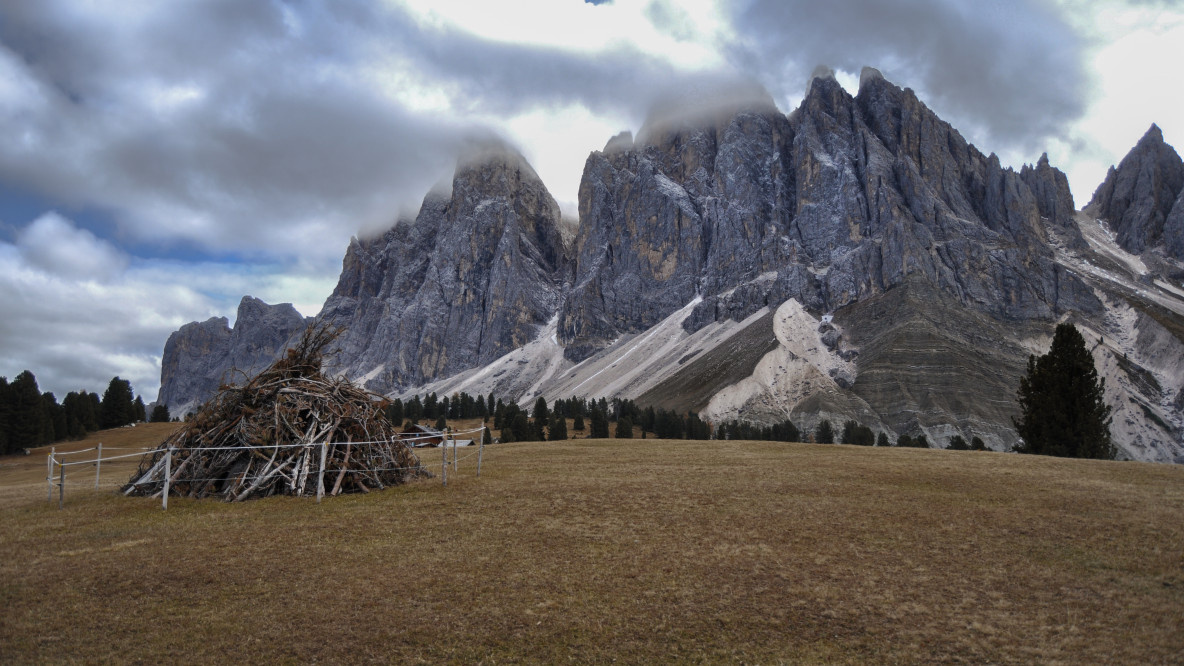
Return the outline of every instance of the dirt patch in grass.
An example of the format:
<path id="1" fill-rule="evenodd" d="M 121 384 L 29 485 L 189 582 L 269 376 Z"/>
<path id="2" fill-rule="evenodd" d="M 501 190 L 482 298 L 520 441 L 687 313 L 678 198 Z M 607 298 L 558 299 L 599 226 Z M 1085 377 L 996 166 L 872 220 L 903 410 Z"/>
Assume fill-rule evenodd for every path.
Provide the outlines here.
<path id="1" fill-rule="evenodd" d="M 435 479 L 368 495 L 327 499 L 275 498 L 239 504 L 172 499 L 165 513 L 156 500 L 119 498 L 110 490 L 68 489 L 64 511 L 45 502 L 43 469 L 0 466 L 0 605 L 0 650 L 7 662 L 160 660 L 540 662 L 971 663 L 1161 663 L 1179 661 L 1184 645 L 1184 469 L 1172 466 L 1063 460 L 1002 454 L 741 442 L 575 440 L 487 447 L 483 476 L 474 478 L 476 457 L 465 458 L 445 489 Z"/>

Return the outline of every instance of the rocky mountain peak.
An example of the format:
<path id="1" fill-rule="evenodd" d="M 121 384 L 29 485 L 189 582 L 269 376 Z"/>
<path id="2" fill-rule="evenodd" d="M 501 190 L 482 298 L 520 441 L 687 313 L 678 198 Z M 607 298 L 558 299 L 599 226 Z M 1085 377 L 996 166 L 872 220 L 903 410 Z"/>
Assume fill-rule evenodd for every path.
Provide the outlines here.
<path id="1" fill-rule="evenodd" d="M 266 367 L 285 350 L 290 339 L 302 332 L 309 322 L 289 303 L 271 305 L 249 295 L 243 297 L 238 308 L 234 328 L 225 317 L 216 317 L 200 323 L 189 323 L 169 336 L 163 352 L 161 387 L 156 402 L 168 406 L 173 414 L 182 416 L 215 393 L 220 383 L 240 382 Z"/>
<path id="2" fill-rule="evenodd" d="M 339 371 L 365 380 L 372 391 L 389 392 L 486 363 L 532 340 L 555 313 L 566 274 L 559 207 L 525 159 L 507 146 L 482 146 L 458 165 L 447 199 L 437 192 L 426 197 L 416 220 L 397 225 L 380 238 L 351 243 L 337 289 L 326 303 L 321 317 L 345 329 L 338 341 Z"/>
<path id="3" fill-rule="evenodd" d="M 1085 242 L 1076 224 L 1076 208 L 1066 175 L 1061 171 L 1050 164 L 1047 152 L 1041 155 L 1035 167 L 1025 164 L 1020 171 L 1021 178 L 1035 196 L 1040 216 L 1059 229 L 1072 246 L 1081 248 Z"/>
<path id="4" fill-rule="evenodd" d="M 1118 242 L 1127 251 L 1138 254 L 1159 247 L 1178 260 L 1184 260 L 1184 208 L 1177 204 L 1184 191 L 1184 162 L 1174 149 L 1164 141 L 1161 129 L 1153 123 L 1135 146 L 1116 167 L 1111 167 L 1104 182 L 1095 192 L 1087 209 L 1095 216 L 1109 222 Z"/>

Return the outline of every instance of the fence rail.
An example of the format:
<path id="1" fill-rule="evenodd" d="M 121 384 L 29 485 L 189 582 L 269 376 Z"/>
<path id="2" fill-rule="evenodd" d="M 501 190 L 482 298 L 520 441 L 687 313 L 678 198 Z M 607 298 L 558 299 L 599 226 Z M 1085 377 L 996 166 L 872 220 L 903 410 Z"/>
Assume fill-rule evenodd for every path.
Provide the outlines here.
<path id="1" fill-rule="evenodd" d="M 102 463 L 143 457 L 160 451 L 160 447 L 105 447 L 100 443 L 94 447 L 66 452 L 57 452 L 53 446 L 47 455 L 47 502 L 52 503 L 55 486 L 58 491 L 59 509 L 63 509 L 67 467 L 95 466 L 94 490 L 100 489 Z M 484 455 L 486 426 L 460 431 L 447 430 L 439 435 L 420 435 L 409 437 L 401 437 L 397 440 L 413 446 L 417 442 L 437 440 L 442 451 L 441 476 L 443 486 L 447 486 L 448 467 L 452 468 L 454 476 L 458 474 L 459 463 L 474 456 L 478 457 L 476 475 L 480 477 Z M 187 447 L 185 452 L 249 450 L 276 451 L 287 449 L 321 447 L 320 465 L 324 472 L 326 453 L 330 447 L 348 445 L 356 447 L 387 445 L 394 441 L 377 440 L 358 442 L 303 443 L 227 447 Z M 480 433 L 480 438 L 472 437 L 478 444 L 464 447 L 476 449 L 463 456 L 458 456 L 457 436 L 476 435 Z M 374 467 L 363 470 L 343 470 L 348 473 L 410 470 L 412 467 Z M 162 500 L 162 508 L 167 510 L 169 472 L 166 471 L 164 491 L 160 493 Z M 225 482 L 233 479 L 229 478 L 187 479 L 186 482 Z M 165 451 L 165 470 L 170 469 L 174 449 L 168 447 Z M 79 460 L 68 458 L 95 451 L 95 456 Z M 135 451 L 111 456 L 104 456 L 105 451 Z M 324 489 L 318 486 L 317 501 L 321 501 Z M 448 460 L 448 450 L 452 450 L 452 461 Z"/>

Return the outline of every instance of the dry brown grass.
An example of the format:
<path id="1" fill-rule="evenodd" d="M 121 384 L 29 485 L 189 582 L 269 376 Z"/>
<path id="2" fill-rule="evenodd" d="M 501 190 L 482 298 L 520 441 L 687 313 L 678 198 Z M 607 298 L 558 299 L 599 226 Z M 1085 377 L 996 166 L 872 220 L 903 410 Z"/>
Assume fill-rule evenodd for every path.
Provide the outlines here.
<path id="1" fill-rule="evenodd" d="M 578 440 L 490 447 L 481 480 L 474 478 L 475 458 L 465 459 L 445 490 L 436 479 L 368 495 L 315 500 L 280 497 L 240 504 L 172 499 L 166 513 L 155 500 L 119 498 L 108 490 L 87 490 L 85 471 L 67 490 L 65 509 L 45 503 L 44 455 L 0 460 L 0 505 L 5 513 L 0 546 L 0 651 L 3 662 L 208 661 L 551 662 L 944 663 L 1180 663 L 1184 650 L 1184 469 L 1172 466 L 1060 460 L 1000 454 L 764 443 Z M 439 466 L 436 449 L 424 453 L 425 462 Z"/>

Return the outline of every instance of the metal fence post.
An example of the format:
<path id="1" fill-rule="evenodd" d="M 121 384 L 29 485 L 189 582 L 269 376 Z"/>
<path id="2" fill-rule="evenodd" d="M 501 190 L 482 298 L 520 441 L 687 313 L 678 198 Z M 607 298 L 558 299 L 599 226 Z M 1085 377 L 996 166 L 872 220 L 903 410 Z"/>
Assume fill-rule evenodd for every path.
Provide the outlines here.
<path id="1" fill-rule="evenodd" d="M 52 503 L 53 471 L 53 465 L 55 461 L 55 447 L 51 447 L 51 450 L 47 456 L 47 503 Z"/>
<path id="2" fill-rule="evenodd" d="M 102 453 L 102 443 L 99 441 L 97 448 L 96 463 L 95 486 L 95 490 L 98 490 L 100 486 L 100 476 Z"/>

